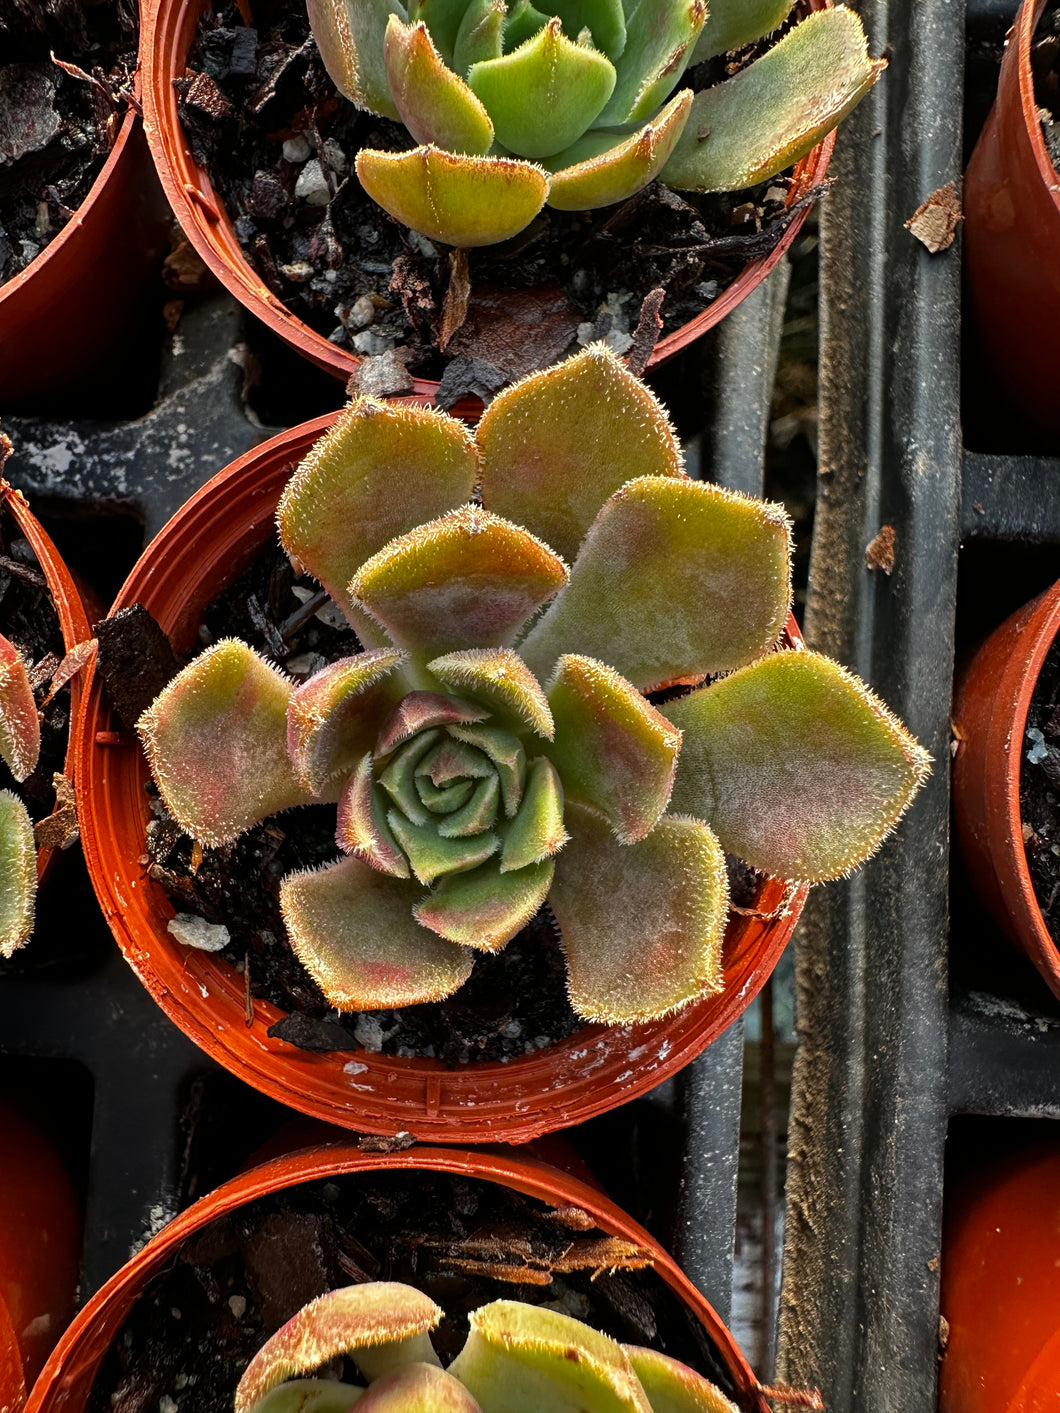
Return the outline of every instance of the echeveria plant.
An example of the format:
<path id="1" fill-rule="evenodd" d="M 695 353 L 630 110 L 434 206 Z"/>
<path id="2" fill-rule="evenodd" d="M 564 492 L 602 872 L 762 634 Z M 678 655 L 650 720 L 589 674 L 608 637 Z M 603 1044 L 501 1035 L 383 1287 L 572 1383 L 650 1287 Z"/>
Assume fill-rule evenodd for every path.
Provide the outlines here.
<path id="1" fill-rule="evenodd" d="M 36 888 L 36 856 L 32 821 L 22 801 L 10 790 L 0 790 L 0 956 L 9 957 L 29 939 L 33 925 Z M 15 645 L 0 634 L 0 756 L 17 782 L 25 781 L 37 765 L 40 748 L 40 728 L 38 714 L 25 660 Z"/>
<path id="2" fill-rule="evenodd" d="M 354 625 L 365 649 L 295 684 L 237 639 L 218 641 L 175 677 L 138 723 L 155 778 L 170 813 L 202 845 L 225 845 L 268 814 L 312 801 L 336 800 L 340 863 L 284 879 L 280 900 L 292 947 L 333 1004 L 344 1011 L 399 1006 L 447 997 L 469 977 L 476 950 L 499 951 L 548 900 L 561 930 L 573 1007 L 584 1018 L 621 1023 L 658 1017 L 718 989 L 728 901 L 725 849 L 782 879 L 817 880 L 840 875 L 867 858 L 903 812 L 927 771 L 927 755 L 857 679 L 818 653 L 778 650 L 790 603 L 790 526 L 783 510 L 688 478 L 665 410 L 604 345 L 597 346 L 508 388 L 486 409 L 475 434 L 444 413 L 363 398 L 351 404 L 293 474 L 278 507 L 279 538 L 290 556 L 317 578 Z M 682 683 L 693 690 L 660 706 L 646 694 Z"/>
<path id="3" fill-rule="evenodd" d="M 865 35 L 856 14 L 844 7 L 812 13 L 740 73 L 697 92 L 677 87 L 687 66 L 760 41 L 786 22 L 795 0 L 541 0 L 409 0 L 307 0 L 310 22 L 325 64 L 338 89 L 359 107 L 403 123 L 419 146 L 406 152 L 360 151 L 356 171 L 368 194 L 396 219 L 434 240 L 460 247 L 491 245 L 521 231 L 545 204 L 564 210 L 588 210 L 625 200 L 657 176 L 674 188 L 699 192 L 745 189 L 780 172 L 814 147 L 868 91 L 885 65 L 868 57 Z"/>
<path id="4" fill-rule="evenodd" d="M 653 1350 L 620 1344 L 578 1320 L 551 1309 L 510 1300 L 497 1300 L 472 1312 L 467 1343 L 445 1371 L 429 1338 L 445 1312 L 419 1290 L 399 1283 L 377 1282 L 338 1289 L 311 1302 L 270 1338 L 249 1365 L 237 1389 L 234 1413 L 344 1413 L 356 1404 L 359 1413 L 523 1413 L 534 1408 L 551 1413 L 738 1413 L 734 1405 L 710 1382 L 681 1362 Z M 340 1355 L 351 1357 L 365 1383 L 360 1386 L 331 1379 L 304 1378 Z"/>

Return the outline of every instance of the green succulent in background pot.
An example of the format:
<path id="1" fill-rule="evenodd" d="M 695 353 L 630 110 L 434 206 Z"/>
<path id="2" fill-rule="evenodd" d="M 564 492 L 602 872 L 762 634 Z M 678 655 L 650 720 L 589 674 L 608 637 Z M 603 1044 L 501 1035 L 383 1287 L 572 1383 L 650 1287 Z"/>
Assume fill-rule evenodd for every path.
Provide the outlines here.
<path id="1" fill-rule="evenodd" d="M 556 0 L 540 7 L 523 0 L 415 0 L 408 7 L 385 0 L 307 0 L 310 22 L 328 72 L 340 91 L 361 109 L 402 122 L 419 146 L 405 152 L 360 151 L 356 171 L 368 194 L 393 217 L 432 240 L 463 248 L 499 243 L 524 229 L 545 204 L 573 212 L 622 202 L 656 178 L 681 191 L 709 192 L 747 189 L 781 172 L 817 145 L 874 84 L 886 61 L 870 59 L 860 19 L 845 6 L 811 13 L 738 73 L 697 92 L 679 85 L 687 67 L 760 42 L 787 23 L 795 0 Z"/>
<path id="2" fill-rule="evenodd" d="M 33 822 L 25 805 L 13 791 L 0 789 L 0 957 L 8 958 L 29 940 L 33 927 L 37 880 L 37 866 Z M 40 751 L 40 723 L 26 662 L 16 646 L 0 633 L 0 756 L 17 782 L 24 782 L 36 767 Z"/>
<path id="3" fill-rule="evenodd" d="M 354 1406 L 366 1413 L 521 1413 L 536 1406 L 552 1413 L 737 1413 L 735 1406 L 712 1383 L 680 1361 L 651 1349 L 620 1343 L 583 1322 L 557 1310 L 508 1299 L 496 1300 L 470 1312 L 467 1342 L 445 1371 L 429 1335 L 445 1314 L 430 1298 L 410 1285 L 380 1281 L 337 1289 L 309 1303 L 267 1341 L 243 1374 L 235 1396 L 235 1413 L 344 1413 Z M 310 1375 L 339 1356 L 350 1356 L 365 1384 L 359 1385 Z"/>
<path id="4" fill-rule="evenodd" d="M 928 756 L 859 680 L 819 654 L 778 649 L 790 605 L 790 529 L 784 510 L 688 478 L 667 415 L 649 390 L 603 345 L 507 388 L 489 407 L 475 433 L 433 409 L 361 399 L 351 404 L 293 474 L 277 511 L 285 551 L 319 580 L 353 625 L 365 649 L 296 684 L 235 638 L 215 643 L 172 679 L 138 724 L 154 776 L 169 812 L 201 846 L 224 846 L 268 815 L 315 801 L 336 801 L 339 862 L 283 880 L 281 907 L 292 948 L 333 1005 L 344 1011 L 413 1005 L 454 994 L 470 974 L 476 951 L 499 951 L 548 900 L 561 932 L 572 1006 L 583 1018 L 614 1024 L 659 1018 L 718 990 L 728 901 L 725 850 L 780 878 L 814 881 L 843 874 L 869 856 L 906 808 L 928 770 Z"/>

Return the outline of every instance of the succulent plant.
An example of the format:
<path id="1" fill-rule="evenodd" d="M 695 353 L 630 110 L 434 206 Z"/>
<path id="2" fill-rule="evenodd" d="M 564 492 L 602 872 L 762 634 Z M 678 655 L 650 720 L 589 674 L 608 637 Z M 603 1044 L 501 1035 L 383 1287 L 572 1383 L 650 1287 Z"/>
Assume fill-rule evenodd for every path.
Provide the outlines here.
<path id="1" fill-rule="evenodd" d="M 783 509 L 688 478 L 668 417 L 651 392 L 602 344 L 502 391 L 472 433 L 455 419 L 425 408 L 360 399 L 350 404 L 292 475 L 278 506 L 279 539 L 289 555 L 318 579 L 353 624 L 365 649 L 295 684 L 240 641 L 228 638 L 209 647 L 171 681 L 137 724 L 168 810 L 200 844 L 220 847 L 269 814 L 312 801 L 336 800 L 341 861 L 282 881 L 281 906 L 292 948 L 338 1009 L 400 1007 L 450 995 L 469 977 L 476 951 L 499 951 L 548 900 L 561 931 L 572 1004 L 581 1017 L 612 1023 L 654 1019 L 719 989 L 728 900 L 725 849 L 784 879 L 818 880 L 843 874 L 868 856 L 901 815 L 927 772 L 928 756 L 859 680 L 816 652 L 778 649 L 790 605 L 790 526 Z M 656 706 L 647 694 L 683 683 L 690 692 Z"/>
<path id="2" fill-rule="evenodd" d="M 735 76 L 697 92 L 677 87 L 687 66 L 760 41 L 786 22 L 795 0 L 557 0 L 540 7 L 527 0 L 383 0 L 307 0 L 310 22 L 328 72 L 342 93 L 360 108 L 402 122 L 419 145 L 408 152 L 360 151 L 356 171 L 367 193 L 394 218 L 433 240 L 464 248 L 496 243 L 524 229 L 544 205 L 575 211 L 607 206 L 631 196 L 656 177 L 675 188 L 699 192 L 743 189 L 777 174 L 815 146 L 868 91 L 886 63 L 871 60 L 858 16 L 844 7 L 810 14 Z"/>
<path id="3" fill-rule="evenodd" d="M 335 1290 L 311 1302 L 270 1338 L 249 1365 L 237 1388 L 234 1413 L 343 1413 L 356 1404 L 359 1413 L 525 1413 L 529 1409 L 547 1409 L 551 1413 L 738 1413 L 734 1406 L 713 1384 L 685 1365 L 659 1352 L 619 1343 L 578 1320 L 549 1308 L 500 1299 L 471 1312 L 467 1342 L 445 1372 L 429 1338 L 445 1312 L 419 1290 L 399 1283 L 375 1282 Z M 319 1378 L 302 1379 L 338 1356 L 350 1356 L 365 1381 L 365 1387 Z"/>
<path id="4" fill-rule="evenodd" d="M 33 925 L 36 888 L 36 857 L 32 822 L 23 802 L 10 790 L 0 790 L 0 956 L 9 957 L 29 939 Z M 0 634 L 0 755 L 17 783 L 26 780 L 36 766 L 40 748 L 39 718 L 25 661 L 16 646 Z"/>

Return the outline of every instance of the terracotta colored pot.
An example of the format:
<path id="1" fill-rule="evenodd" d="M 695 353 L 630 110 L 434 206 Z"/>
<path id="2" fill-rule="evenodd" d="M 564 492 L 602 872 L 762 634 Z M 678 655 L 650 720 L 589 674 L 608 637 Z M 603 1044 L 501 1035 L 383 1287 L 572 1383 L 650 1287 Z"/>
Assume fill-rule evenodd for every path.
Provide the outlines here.
<path id="1" fill-rule="evenodd" d="M 73 1312 L 77 1281 L 80 1244 L 80 1223 L 77 1203 L 68 1176 L 52 1148 L 18 1110 L 0 1100 L 0 1287 L 0 1413 L 16 1413 Z"/>
<path id="2" fill-rule="evenodd" d="M 686 1064 L 740 1015 L 768 977 L 794 929 L 806 892 L 798 892 L 787 914 L 765 919 L 733 914 L 725 940 L 725 991 L 656 1024 L 610 1028 L 588 1026 L 550 1048 L 502 1064 L 482 1062 L 451 1069 L 435 1060 L 397 1058 L 358 1051 L 355 1056 L 304 1052 L 265 1034 L 281 1013 L 264 1001 L 255 1002 L 253 1024 L 244 1023 L 244 981 L 226 962 L 178 944 L 165 929 L 174 909 L 160 886 L 149 880 L 141 863 L 148 810 L 146 761 L 132 732 L 118 730 L 96 680 L 88 684 L 78 746 L 82 841 L 96 893 L 112 930 L 134 970 L 173 1021 L 210 1055 L 249 1083 L 296 1109 L 330 1122 L 374 1133 L 409 1132 L 422 1140 L 523 1141 L 601 1113 L 648 1090 Z M 154 539 L 123 587 L 112 610 L 142 601 L 170 636 L 178 653 L 194 645 L 201 611 L 275 536 L 274 508 L 292 467 L 332 422 L 334 413 L 282 434 L 243 456 L 201 489 Z M 763 888 L 759 906 L 766 913 L 781 906 L 785 886 L 770 879 Z"/>
<path id="3" fill-rule="evenodd" d="M 1041 667 L 1060 627 L 1060 581 L 1007 620 L 983 643 L 958 683 L 954 706 L 954 729 L 958 741 L 952 779 L 957 834 L 973 885 L 999 925 L 1033 962 L 1053 992 L 1060 998 L 1060 956 L 1043 920 L 1029 872 L 1022 834 L 1019 792 L 1024 736 L 1029 707 Z"/>
<path id="4" fill-rule="evenodd" d="M 1056 1413 L 1060 1405 L 1060 1144 L 1055 1139 L 987 1160 L 972 1173 L 963 1174 L 948 1197 L 942 1261 L 941 1313 L 949 1323 L 949 1336 L 940 1371 L 939 1413 Z"/>
<path id="5" fill-rule="evenodd" d="M 357 1172 L 409 1169 L 449 1172 L 493 1182 L 554 1206 L 574 1205 L 589 1213 L 603 1231 L 645 1247 L 652 1253 L 654 1270 L 703 1326 L 734 1381 L 744 1413 L 769 1413 L 769 1408 L 746 1361 L 716 1313 L 651 1236 L 595 1188 L 537 1160 L 519 1157 L 503 1150 L 468 1152 L 451 1149 L 422 1148 L 391 1155 L 364 1153 L 352 1144 L 313 1149 L 275 1160 L 234 1179 L 181 1214 L 157 1235 L 93 1297 L 68 1330 L 32 1391 L 26 1413 L 82 1413 L 94 1376 L 118 1329 L 148 1281 L 165 1267 L 183 1241 L 208 1223 L 256 1199 L 291 1186 Z"/>
<path id="6" fill-rule="evenodd" d="M 149 282 L 157 270 L 165 243 L 168 221 L 137 110 L 130 107 L 113 148 L 83 203 L 62 231 L 19 275 L 0 286 L 0 408 L 6 411 L 31 407 L 65 390 L 74 389 L 111 357 L 118 355 L 127 332 L 138 316 Z"/>
<path id="7" fill-rule="evenodd" d="M 208 266 L 229 291 L 270 328 L 312 362 L 346 383 L 361 358 L 337 347 L 293 315 L 267 286 L 245 257 L 221 198 L 190 152 L 180 124 L 174 80 L 185 76 L 187 58 L 200 16 L 211 7 L 211 0 L 160 0 L 147 20 L 144 85 L 144 124 L 161 183 L 183 229 Z M 704 312 L 658 342 L 648 363 L 649 369 L 666 361 L 718 323 L 762 282 L 791 245 L 807 213 L 804 209 L 793 220 L 776 248 L 767 256 L 749 264 L 734 281 Z M 824 180 L 834 143 L 832 133 L 797 165 L 788 204 L 794 204 Z M 437 391 L 437 381 L 416 380 L 416 393 L 432 396 Z M 834 0 L 805 0 L 808 10 L 830 8 Z"/>
<path id="8" fill-rule="evenodd" d="M 68 653 L 74 646 L 88 639 L 91 635 L 82 601 L 69 571 L 54 545 L 32 513 L 24 496 L 0 478 L 0 509 L 9 511 L 21 532 L 33 549 L 46 580 L 59 620 L 65 649 Z M 76 674 L 70 685 L 70 735 L 64 765 L 64 772 L 69 780 L 74 781 L 75 763 L 75 726 L 79 712 L 83 688 L 81 674 Z M 38 880 L 43 879 L 54 850 L 47 848 L 38 851 Z"/>
<path id="9" fill-rule="evenodd" d="M 1004 53 L 997 97 L 967 169 L 964 186 L 964 258 L 968 299 L 993 371 L 1016 406 L 1047 434 L 1060 435 L 1060 401 L 1054 375 L 1060 354 L 1060 180 L 1049 157 L 1037 110 L 1030 61 L 1031 41 L 1046 0 L 1024 0 Z"/>

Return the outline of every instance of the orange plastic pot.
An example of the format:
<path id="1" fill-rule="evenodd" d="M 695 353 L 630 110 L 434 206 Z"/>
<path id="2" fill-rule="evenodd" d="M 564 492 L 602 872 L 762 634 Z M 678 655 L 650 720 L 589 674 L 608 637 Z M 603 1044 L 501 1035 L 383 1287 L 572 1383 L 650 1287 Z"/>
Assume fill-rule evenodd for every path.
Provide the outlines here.
<path id="1" fill-rule="evenodd" d="M 64 646 L 67 652 L 92 636 L 80 596 L 68 569 L 52 542 L 31 511 L 24 496 L 0 477 L 0 510 L 9 512 L 22 534 L 31 546 L 46 580 L 59 620 Z M 64 766 L 66 777 L 73 782 L 75 773 L 75 725 L 79 713 L 82 694 L 82 675 L 76 674 L 70 683 L 70 734 Z M 53 855 L 53 849 L 45 848 L 37 852 L 38 879 L 42 880 Z"/>
<path id="2" fill-rule="evenodd" d="M 609 1028 L 588 1025 L 563 1042 L 506 1063 L 474 1063 L 451 1069 L 436 1060 L 396 1058 L 366 1052 L 317 1054 L 297 1049 L 265 1033 L 282 1013 L 257 1000 L 251 1025 L 245 1022 L 244 980 L 224 961 L 180 945 L 166 932 L 173 905 L 140 863 L 149 816 L 146 762 L 133 733 L 120 730 L 104 700 L 99 680 L 90 678 L 78 739 L 79 801 L 83 847 L 98 899 L 128 962 L 172 1020 L 204 1050 L 244 1080 L 288 1105 L 326 1121 L 373 1133 L 409 1132 L 419 1139 L 520 1142 L 599 1114 L 653 1087 L 690 1061 L 740 1015 L 767 979 L 794 929 L 806 892 L 799 891 L 786 911 L 767 917 L 733 915 L 725 940 L 724 991 L 664 1020 L 646 1025 Z M 334 413 L 284 433 L 245 454 L 194 495 L 149 546 L 125 583 L 111 611 L 139 601 L 156 617 L 179 653 L 194 645 L 202 609 L 275 537 L 274 509 L 292 468 L 333 420 Z M 766 914 L 783 908 L 784 884 L 768 879 L 758 905 Z"/>
<path id="3" fill-rule="evenodd" d="M 230 216 L 204 169 L 197 164 L 189 149 L 180 124 L 175 80 L 183 77 L 199 18 L 211 8 L 211 0 L 160 0 L 147 20 L 144 83 L 144 124 L 161 183 L 183 229 L 209 268 L 229 291 L 273 331 L 321 368 L 346 383 L 362 359 L 337 347 L 297 318 L 264 283 L 243 254 Z M 698 316 L 658 342 L 647 367 L 661 365 L 717 324 L 758 286 L 783 257 L 798 232 L 808 211 L 797 214 L 772 253 L 747 265 L 734 282 Z M 834 143 L 833 133 L 797 164 L 788 205 L 799 203 L 809 190 L 823 183 Z M 433 397 L 439 384 L 422 378 L 415 383 L 416 393 Z M 807 12 L 831 7 L 834 0 L 803 0 Z M 248 13 L 254 8 L 240 3 Z"/>
<path id="4" fill-rule="evenodd" d="M 950 1328 L 940 1371 L 939 1413 L 1058 1413 L 1060 1403 L 1060 1142 L 1041 1142 L 987 1161 L 973 1172 L 962 1174 L 948 1198 L 942 1260 L 941 1312 Z"/>
<path id="5" fill-rule="evenodd" d="M 151 1241 L 98 1292 L 78 1316 L 48 1362 L 32 1393 L 25 1413 L 83 1413 L 91 1385 L 107 1349 L 148 1281 L 165 1267 L 185 1240 L 210 1222 L 266 1195 L 304 1183 L 371 1171 L 407 1169 L 454 1173 L 495 1183 L 557 1207 L 573 1204 L 590 1214 L 602 1231 L 648 1249 L 655 1272 L 704 1328 L 735 1384 L 742 1413 L 770 1413 L 748 1364 L 718 1315 L 653 1238 L 596 1188 L 542 1162 L 500 1150 L 469 1152 L 440 1148 L 423 1148 L 390 1155 L 365 1153 L 351 1144 L 310 1149 L 271 1161 L 232 1180 L 181 1214 Z"/>
<path id="6" fill-rule="evenodd" d="M 72 1315 L 77 1282 L 80 1241 L 79 1211 L 71 1183 L 56 1153 L 19 1111 L 0 1100 L 0 1277 L 0 1413 L 17 1413 L 25 1401 L 26 1393 Z"/>
<path id="7" fill-rule="evenodd" d="M 1032 961 L 1056 996 L 1060 997 L 1060 956 L 1045 924 L 1033 889 L 1022 834 L 1019 794 L 1024 735 L 1029 707 L 1041 667 L 1060 627 L 1060 581 L 1007 620 L 981 646 L 958 683 L 954 706 L 954 728 L 957 740 L 952 779 L 957 835 L 974 887 L 998 924 Z"/>
<path id="8" fill-rule="evenodd" d="M 992 370 L 1016 406 L 1045 434 L 1060 436 L 1060 403 L 1055 384 L 1055 368 L 1060 355 L 1060 181 L 1049 156 L 1038 115 L 1030 62 L 1031 41 L 1046 0 L 1023 0 L 1004 55 L 997 97 L 967 169 L 964 187 L 964 260 L 969 305 Z"/>
<path id="9" fill-rule="evenodd" d="M 165 246 L 167 221 L 138 112 L 130 107 L 113 148 L 83 203 L 62 231 L 18 276 L 0 286 L 0 408 L 6 411 L 33 407 L 61 392 L 74 389 L 120 351 L 124 338 L 134 321 Z"/>

